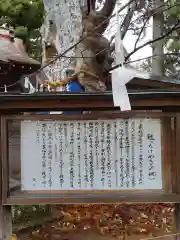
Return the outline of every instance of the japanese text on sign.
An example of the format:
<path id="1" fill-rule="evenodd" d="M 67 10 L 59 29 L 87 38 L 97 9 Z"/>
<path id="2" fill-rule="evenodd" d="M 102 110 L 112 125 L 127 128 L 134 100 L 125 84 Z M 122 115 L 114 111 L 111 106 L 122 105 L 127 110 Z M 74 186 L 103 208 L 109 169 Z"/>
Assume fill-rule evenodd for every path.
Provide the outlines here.
<path id="1" fill-rule="evenodd" d="M 162 189 L 161 154 L 161 123 L 159 119 L 114 119 L 116 120 L 70 121 L 21 121 L 21 168 L 22 190 L 117 190 Z"/>

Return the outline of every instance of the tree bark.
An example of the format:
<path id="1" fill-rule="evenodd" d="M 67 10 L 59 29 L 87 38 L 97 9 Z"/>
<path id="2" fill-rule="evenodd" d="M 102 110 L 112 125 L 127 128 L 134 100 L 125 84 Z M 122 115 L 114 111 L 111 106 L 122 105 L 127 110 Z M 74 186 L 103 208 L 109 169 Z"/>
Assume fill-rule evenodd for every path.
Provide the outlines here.
<path id="1" fill-rule="evenodd" d="M 155 76 L 163 76 L 164 74 L 164 56 L 163 58 L 164 50 L 163 41 L 158 41 L 152 44 L 152 55 L 155 56 L 153 55 L 157 56 L 152 58 L 152 74 Z M 163 36 L 164 30 L 164 19 L 163 12 L 158 11 L 158 13 L 154 14 L 153 17 L 153 39 L 155 39 L 161 37 L 162 34 Z M 158 7 L 162 6 L 164 2 L 164 0 L 154 0 L 154 8 L 157 9 L 158 9 Z"/>
<path id="2" fill-rule="evenodd" d="M 42 29 L 44 53 L 43 63 L 46 63 L 53 59 L 56 55 L 62 53 L 72 45 L 79 40 L 79 37 L 82 31 L 81 18 L 81 10 L 79 4 L 79 0 L 70 0 L 72 1 L 64 0 L 44 0 L 44 2 L 46 13 L 45 21 L 44 25 Z M 67 53 L 66 57 L 56 61 L 55 64 L 50 65 L 48 71 L 51 68 L 50 74 L 53 78 L 53 80 L 59 80 L 59 78 L 63 77 L 63 70 L 67 68 L 75 68 L 75 62 L 67 57 L 75 56 L 75 49 Z"/>
<path id="3" fill-rule="evenodd" d="M 44 26 L 42 29 L 43 40 L 44 44 L 44 63 L 48 62 L 51 59 L 58 53 L 60 54 L 77 42 L 80 38 L 84 39 L 77 47 L 67 53 L 67 55 L 58 61 L 51 67 L 51 72 L 54 68 L 54 72 L 48 75 L 53 75 L 53 80 L 58 80 L 64 76 L 63 71 L 70 68 L 75 70 L 78 74 L 78 79 L 79 81 L 86 91 L 104 91 L 106 88 L 107 73 L 104 77 L 103 72 L 104 72 L 111 67 L 112 61 L 109 42 L 103 35 L 104 32 L 109 22 L 109 18 L 113 11 L 117 0 L 106 0 L 101 10 L 101 11 L 96 12 L 95 7 L 95 1 L 63 0 L 44 0 L 46 12 L 46 18 Z"/>

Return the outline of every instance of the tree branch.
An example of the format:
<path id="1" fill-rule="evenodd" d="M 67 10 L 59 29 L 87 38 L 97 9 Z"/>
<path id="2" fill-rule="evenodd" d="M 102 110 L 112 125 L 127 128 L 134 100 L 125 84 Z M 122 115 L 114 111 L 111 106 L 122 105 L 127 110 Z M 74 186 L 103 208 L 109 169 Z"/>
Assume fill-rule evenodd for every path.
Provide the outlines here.
<path id="1" fill-rule="evenodd" d="M 129 2 L 128 11 L 122 23 L 120 28 L 122 29 L 121 32 L 121 36 L 123 40 L 128 30 L 131 23 L 132 18 L 134 14 L 134 10 L 135 11 L 137 6 L 136 3 L 132 2 Z M 115 44 L 114 42 L 111 46 L 111 51 L 114 51 L 115 49 Z M 125 51 L 125 57 L 126 56 L 128 55 L 127 50 L 125 50 L 124 45 L 123 47 Z M 115 36 L 115 35 L 111 37 L 110 42 L 110 44 L 113 40 Z"/>
<path id="2" fill-rule="evenodd" d="M 101 15 L 106 18 L 112 15 L 114 9 L 116 4 L 116 0 L 106 0 L 102 9 L 99 13 Z"/>
<path id="3" fill-rule="evenodd" d="M 125 58 L 125 63 L 130 63 L 138 61 L 136 60 L 128 62 L 127 61 L 130 57 L 131 56 L 136 52 L 142 48 L 157 41 L 161 40 L 166 37 L 174 31 L 178 29 L 180 29 L 180 26 L 177 26 L 180 24 L 180 20 L 178 20 L 176 24 L 166 33 L 160 37 L 153 40 L 147 42 L 138 47 L 128 54 Z M 109 72 L 119 67 L 121 67 L 121 64 L 119 64 L 115 66 L 109 69 L 108 68 L 108 72 Z M 148 59 L 153 57 L 157 57 L 155 56 L 152 56 L 144 58 L 140 59 L 137 60 L 143 60 Z M 175 55 L 178 53 L 173 53 L 169 54 L 163 54 L 163 56 L 166 55 Z"/>
<path id="4" fill-rule="evenodd" d="M 127 7 L 133 2 L 136 0 L 130 0 L 130 1 L 121 7 L 118 11 L 118 13 L 119 13 L 125 9 Z M 113 17 L 112 18 L 116 16 L 116 14 L 115 14 L 111 16 Z"/>
<path id="5" fill-rule="evenodd" d="M 126 34 L 128 30 L 133 16 L 135 9 L 134 7 L 137 5 L 135 5 L 132 7 L 128 6 L 129 8 L 127 13 L 122 23 L 120 28 L 122 29 L 121 32 L 121 38 L 124 39 L 125 35 Z M 113 39 L 114 41 L 115 35 L 113 35 L 110 40 L 110 43 L 112 43 Z"/>
<path id="6" fill-rule="evenodd" d="M 90 4 L 90 8 L 91 10 L 95 10 L 96 0 L 89 0 Z"/>
<path id="7" fill-rule="evenodd" d="M 142 34 L 147 23 L 149 19 L 149 17 L 146 19 L 145 20 L 140 32 L 139 31 L 138 37 L 135 43 L 134 48 L 135 50 L 137 47 L 137 45 L 141 36 L 141 34 Z"/>
<path id="8" fill-rule="evenodd" d="M 151 40 L 145 43 L 138 47 L 137 47 L 131 52 L 126 56 L 125 61 L 125 62 L 135 53 L 142 48 L 148 45 L 161 40 L 169 35 L 174 31 L 178 29 L 180 29 L 180 26 L 177 26 L 180 24 L 180 20 L 178 20 L 176 24 L 167 32 L 161 36 L 153 40 Z"/>
<path id="9" fill-rule="evenodd" d="M 174 53 L 169 53 L 161 55 L 147 56 L 149 57 L 140 58 L 130 61 L 126 62 L 125 64 L 135 63 L 136 62 L 150 59 L 154 57 L 163 56 L 174 56 L 175 55 L 176 56 L 180 53 L 176 53 L 172 52 Z M 121 64 L 119 64 L 112 67 L 113 68 L 108 69 L 108 73 L 109 72 L 119 67 L 121 67 Z M 105 71 L 104 73 L 106 73 Z"/>
<path id="10" fill-rule="evenodd" d="M 103 33 L 109 24 L 109 22 L 112 17 L 111 15 L 112 15 L 114 9 L 116 4 L 116 0 L 106 0 L 102 9 L 103 10 L 97 11 L 95 11 L 94 21 L 97 25 L 99 23 L 97 22 L 102 22 L 106 19 L 108 20 L 106 21 L 105 21 L 103 25 L 98 29 L 98 33 L 101 34 Z"/>
<path id="11" fill-rule="evenodd" d="M 147 17 L 143 25 L 136 41 L 134 49 L 136 49 L 137 45 L 137 44 L 144 29 L 149 19 L 156 14 L 166 11 L 174 7 L 175 7 L 175 5 L 171 6 L 166 7 L 168 8 L 162 9 L 161 8 L 167 5 L 163 4 L 161 5 L 160 6 L 150 10 L 150 11 L 147 10 L 145 14 L 146 18 Z M 173 39 L 173 35 L 172 37 L 169 38 L 172 39 Z"/>
<path id="12" fill-rule="evenodd" d="M 144 15 L 144 16 L 137 17 L 136 19 L 132 21 L 129 25 L 135 22 L 142 17 L 147 17 L 147 22 L 148 20 L 149 19 L 154 15 L 162 11 L 163 11 L 163 12 L 168 10 L 174 7 L 179 5 L 179 2 L 178 4 L 171 6 L 166 7 L 168 8 L 162 9 L 161 8 L 167 5 L 163 4 L 157 8 L 148 10 L 147 8 L 147 10 Z M 119 10 L 118 12 L 120 12 L 130 5 L 134 0 L 132 0 L 130 1 Z M 112 42 L 115 36 L 113 35 L 110 40 L 110 44 Z M 128 28 L 125 33 L 126 35 L 127 30 L 133 30 L 133 29 Z M 169 38 L 171 39 L 176 38 L 172 36 L 172 37 Z M 123 23 L 122 22 L 121 28 L 123 27 Z M 115 17 L 115 13 L 114 15 L 111 17 Z M 122 35 L 123 36 L 123 33 L 122 31 Z M 143 27 L 145 27 L 144 25 Z M 122 37 L 122 39 L 124 38 Z M 138 40 L 139 42 L 139 39 Z"/>
<path id="13" fill-rule="evenodd" d="M 133 9 L 129 9 L 129 10 L 123 21 L 122 25 L 121 26 L 122 29 L 121 34 L 122 39 L 124 39 L 125 35 L 127 32 L 131 22 L 132 18 L 134 14 L 134 9 L 132 8 Z"/>

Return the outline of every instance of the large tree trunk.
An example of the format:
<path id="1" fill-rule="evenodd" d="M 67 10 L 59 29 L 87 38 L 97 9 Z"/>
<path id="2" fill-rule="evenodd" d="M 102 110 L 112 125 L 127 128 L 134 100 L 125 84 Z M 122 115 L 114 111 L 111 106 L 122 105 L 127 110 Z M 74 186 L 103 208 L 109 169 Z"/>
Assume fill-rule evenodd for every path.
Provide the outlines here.
<path id="1" fill-rule="evenodd" d="M 67 49 L 77 41 L 79 40 L 79 37 L 82 31 L 81 18 L 81 12 L 79 4 L 79 0 L 70 0 L 72 1 L 64 0 L 44 0 L 44 2 L 46 13 L 45 22 L 42 28 L 43 44 L 43 64 L 46 64 L 54 58 L 57 54 L 61 54 L 63 52 Z M 75 68 L 75 63 L 72 59 L 66 58 L 62 58 L 54 63 L 48 66 L 45 70 L 46 74 L 51 78 L 56 81 L 63 77 L 63 73 L 65 69 L 70 68 Z M 66 54 L 67 58 L 75 55 L 75 49 L 74 49 Z"/>
<path id="2" fill-rule="evenodd" d="M 152 55 L 155 56 L 152 60 L 152 74 L 155 76 L 163 76 L 164 74 L 164 56 L 163 58 L 164 50 L 164 46 L 163 41 L 156 41 L 152 46 L 153 50 Z M 154 7 L 157 12 L 153 17 L 153 39 L 156 39 L 160 37 L 164 32 L 164 19 L 163 12 L 157 9 L 164 4 L 164 0 L 154 0 Z"/>
<path id="3" fill-rule="evenodd" d="M 65 57 L 62 58 L 53 65 L 49 67 L 56 69 L 52 75 L 54 80 L 58 80 L 65 75 L 63 73 L 65 69 L 73 68 L 78 74 L 78 78 L 81 84 L 85 89 L 87 91 L 104 91 L 106 87 L 107 74 L 102 74 L 111 66 L 112 60 L 110 53 L 110 42 L 102 35 L 110 21 L 107 20 L 112 13 L 116 4 L 116 0 L 106 0 L 102 9 L 96 13 L 94 1 L 84 0 L 44 0 L 46 12 L 46 20 L 43 28 L 44 56 L 44 63 L 46 63 L 54 57 L 57 53 L 60 54 L 62 53 L 74 44 L 79 41 L 80 37 L 85 39 L 78 46 L 67 53 Z"/>

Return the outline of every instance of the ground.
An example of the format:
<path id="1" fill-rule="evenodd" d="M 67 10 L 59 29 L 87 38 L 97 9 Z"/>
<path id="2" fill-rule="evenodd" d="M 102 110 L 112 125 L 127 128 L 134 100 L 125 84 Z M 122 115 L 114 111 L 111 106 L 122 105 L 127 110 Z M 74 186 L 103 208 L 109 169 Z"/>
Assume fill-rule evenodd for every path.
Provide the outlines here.
<path id="1" fill-rule="evenodd" d="M 127 240 L 133 240 L 145 238 L 152 236 L 159 236 L 173 232 L 175 232 L 174 223 L 174 206 L 171 204 L 143 204 L 139 205 L 131 204 L 132 205 L 124 204 L 119 205 L 71 205 L 57 206 L 53 207 L 53 215 L 56 217 L 50 221 L 50 217 L 46 219 L 51 222 L 46 223 L 44 222 L 40 227 L 28 228 L 23 232 L 19 232 L 19 239 L 24 240 L 28 238 L 36 240 L 82 240 L 84 239 L 89 240 L 93 239 L 102 240 L 126 239 Z"/>

